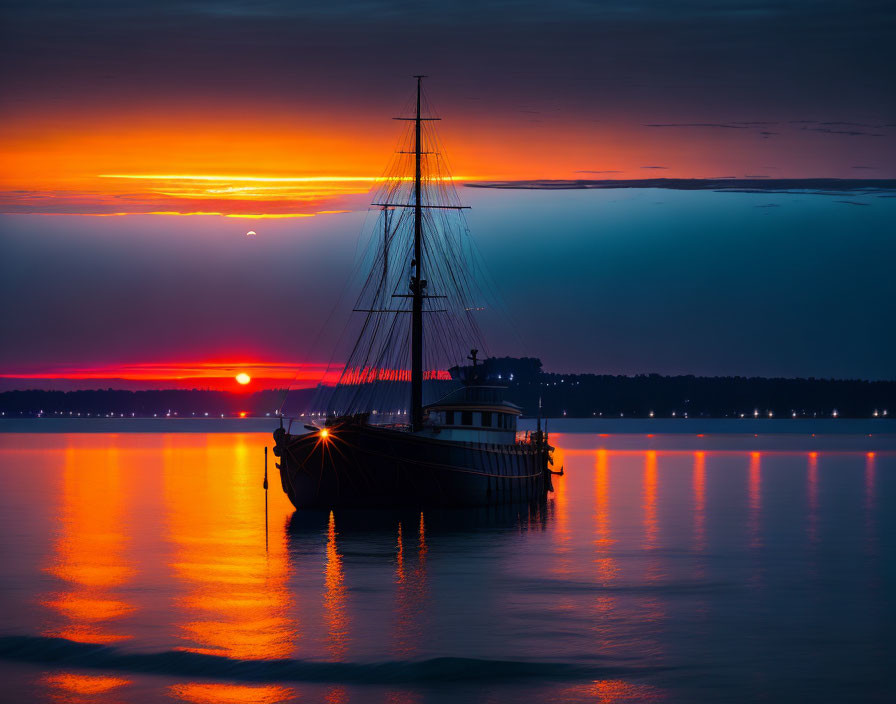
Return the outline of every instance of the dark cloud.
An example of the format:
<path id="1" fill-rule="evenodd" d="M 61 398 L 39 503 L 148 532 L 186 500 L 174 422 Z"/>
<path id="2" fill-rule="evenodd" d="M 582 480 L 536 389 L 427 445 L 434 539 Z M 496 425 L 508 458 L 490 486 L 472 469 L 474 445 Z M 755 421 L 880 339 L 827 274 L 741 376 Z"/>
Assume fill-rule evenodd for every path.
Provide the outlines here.
<path id="1" fill-rule="evenodd" d="M 665 166 L 647 165 L 649 166 L 642 166 L 639 168 L 644 169 L 648 169 L 663 170 L 669 168 Z"/>
<path id="2" fill-rule="evenodd" d="M 773 179 L 766 176 L 754 176 L 737 179 L 722 177 L 711 179 L 679 179 L 673 178 L 590 180 L 586 179 L 570 180 L 538 180 L 470 182 L 464 186 L 475 188 L 552 190 L 586 189 L 655 188 L 674 190 L 685 190 L 726 191 L 744 193 L 764 193 L 768 192 L 841 196 L 850 193 L 875 194 L 896 194 L 896 179 Z"/>
<path id="3" fill-rule="evenodd" d="M 737 129 L 748 129 L 745 124 L 706 123 L 655 123 L 653 124 L 645 124 L 644 127 L 659 128 L 714 128 Z"/>
<path id="4" fill-rule="evenodd" d="M 856 122 L 840 121 L 828 121 L 818 123 L 823 126 L 835 126 L 858 127 L 862 127 L 876 129 L 882 129 L 888 126 L 887 125 L 879 124 L 873 124 Z"/>
<path id="5" fill-rule="evenodd" d="M 829 134 L 852 136 L 854 136 L 886 137 L 883 133 L 875 133 L 858 130 L 840 130 L 823 127 L 802 127 L 801 130 L 806 131 L 810 131 Z"/>

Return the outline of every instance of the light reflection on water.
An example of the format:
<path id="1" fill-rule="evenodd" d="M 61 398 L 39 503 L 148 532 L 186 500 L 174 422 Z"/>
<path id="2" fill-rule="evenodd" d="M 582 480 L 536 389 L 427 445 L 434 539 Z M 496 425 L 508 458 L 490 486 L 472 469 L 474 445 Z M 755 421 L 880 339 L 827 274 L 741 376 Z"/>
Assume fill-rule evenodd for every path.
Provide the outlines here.
<path id="1" fill-rule="evenodd" d="M 292 595 L 286 587 L 288 564 L 283 536 L 277 534 L 264 551 L 265 530 L 263 516 L 258 515 L 260 492 L 258 453 L 251 452 L 246 436 L 225 437 L 211 436 L 166 436 L 162 457 L 165 516 L 172 582 L 176 589 L 175 607 L 181 616 L 175 620 L 181 642 L 177 647 L 194 652 L 244 659 L 289 658 L 298 639 L 298 624 L 286 617 Z"/>
<path id="2" fill-rule="evenodd" d="M 119 665 L 86 669 L 38 663 L 4 675 L 23 696 L 53 701 L 324 702 L 512 701 L 523 695 L 545 701 L 746 700 L 773 693 L 822 700 L 854 694 L 868 701 L 885 700 L 890 691 L 882 673 L 892 651 L 884 619 L 892 576 L 896 452 L 615 450 L 597 435 L 557 435 L 555 491 L 544 506 L 458 513 L 427 511 L 396 514 L 295 513 L 282 493 L 273 467 L 266 528 L 262 481 L 264 435 L 259 434 L 3 435 L 0 522 L 5 557 L 2 614 L 6 632 L 106 645 L 137 653 L 191 653 L 231 658 L 245 668 L 241 676 L 216 678 L 214 668 L 195 676 L 179 675 L 160 658 L 151 672 Z M 471 658 L 467 664 L 429 664 L 425 675 L 398 669 L 394 683 L 361 684 L 355 670 L 289 682 L 263 668 L 273 661 L 412 664 L 440 657 Z M 495 660 L 590 667 L 589 675 L 518 676 L 456 684 L 457 669 L 492 668 Z"/>

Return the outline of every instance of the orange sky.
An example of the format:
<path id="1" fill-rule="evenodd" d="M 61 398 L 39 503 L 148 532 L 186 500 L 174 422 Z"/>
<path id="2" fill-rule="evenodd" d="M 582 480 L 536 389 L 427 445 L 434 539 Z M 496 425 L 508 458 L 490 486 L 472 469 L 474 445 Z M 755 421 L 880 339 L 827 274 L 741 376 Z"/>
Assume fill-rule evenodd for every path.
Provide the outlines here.
<path id="1" fill-rule="evenodd" d="M 0 177 L 0 208 L 1 212 L 110 215 L 131 213 L 302 216 L 367 207 L 365 196 L 389 161 L 401 130 L 388 114 L 368 116 L 365 120 L 304 115 L 295 120 L 266 113 L 249 117 L 196 112 L 186 114 L 107 112 L 97 108 L 65 117 L 27 114 L 6 119 L 0 128 L 0 148 L 5 161 Z M 454 112 L 439 125 L 442 141 L 447 144 L 453 176 L 460 181 L 479 180 L 746 176 L 756 174 L 771 176 L 804 175 L 807 165 L 825 174 L 832 154 L 811 148 L 818 135 L 795 135 L 788 144 L 800 158 L 801 167 L 766 167 L 775 161 L 777 146 L 750 129 L 700 131 L 651 129 L 621 120 L 596 124 L 574 115 L 534 121 L 499 114 L 492 117 Z"/>

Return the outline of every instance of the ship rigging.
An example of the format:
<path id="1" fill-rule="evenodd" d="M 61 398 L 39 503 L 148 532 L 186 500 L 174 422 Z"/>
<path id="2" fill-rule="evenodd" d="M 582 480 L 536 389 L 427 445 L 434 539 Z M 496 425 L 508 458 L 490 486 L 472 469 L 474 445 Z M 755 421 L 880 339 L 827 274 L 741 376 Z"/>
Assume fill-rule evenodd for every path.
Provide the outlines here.
<path id="1" fill-rule="evenodd" d="M 473 274 L 478 262 L 460 202 L 441 155 L 438 138 L 431 124 L 439 119 L 424 112 L 423 77 L 417 75 L 412 117 L 396 117 L 410 126 L 371 206 L 378 209 L 378 222 L 366 261 L 367 272 L 353 311 L 364 314 L 363 324 L 335 386 L 319 387 L 326 413 L 325 427 L 305 425 L 307 433 L 293 434 L 291 424 L 274 432 L 283 489 L 296 507 L 431 505 L 466 506 L 541 499 L 550 488 L 551 449 L 542 428 L 518 438 L 516 424 L 521 410 L 504 398 L 505 385 L 484 375 L 477 363 L 478 349 L 486 349 L 474 313 L 481 308 L 482 293 Z"/>

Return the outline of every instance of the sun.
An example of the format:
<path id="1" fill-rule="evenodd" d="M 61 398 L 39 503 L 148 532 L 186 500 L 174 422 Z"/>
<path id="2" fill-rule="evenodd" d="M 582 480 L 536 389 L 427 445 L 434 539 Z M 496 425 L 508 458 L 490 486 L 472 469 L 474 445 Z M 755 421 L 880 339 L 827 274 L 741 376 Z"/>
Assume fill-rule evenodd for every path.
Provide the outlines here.
<path id="1" fill-rule="evenodd" d="M 241 372 L 235 376 L 235 379 L 239 384 L 244 385 L 248 384 L 251 380 L 251 378 L 247 373 Z"/>

